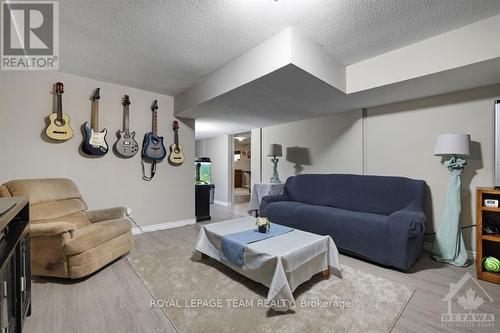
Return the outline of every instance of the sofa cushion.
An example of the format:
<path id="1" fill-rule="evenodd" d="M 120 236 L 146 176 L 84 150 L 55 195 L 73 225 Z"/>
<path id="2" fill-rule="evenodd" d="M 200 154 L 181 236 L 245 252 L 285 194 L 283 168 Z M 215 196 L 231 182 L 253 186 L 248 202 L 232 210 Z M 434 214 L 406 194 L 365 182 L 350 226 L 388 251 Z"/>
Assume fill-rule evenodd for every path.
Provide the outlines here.
<path id="1" fill-rule="evenodd" d="M 131 251 L 133 244 L 131 232 L 118 237 L 115 247 L 108 247 L 107 245 L 102 247 L 100 246 L 97 251 L 93 251 L 91 255 L 87 256 L 85 252 L 83 255 L 86 256 L 84 263 L 80 265 L 68 265 L 68 274 L 70 278 L 74 279 L 86 276 L 94 272 L 103 267 L 107 264 L 115 260 Z"/>
<path id="2" fill-rule="evenodd" d="M 424 181 L 400 177 L 368 176 L 341 174 L 305 174 L 287 178 L 285 189 L 285 194 L 289 200 L 313 205 L 334 207 L 354 211 L 385 215 L 389 215 L 412 204 L 421 207 L 425 185 Z"/>
<path id="3" fill-rule="evenodd" d="M 388 216 L 376 214 L 350 211 L 331 207 L 311 205 L 297 202 L 285 201 L 270 203 L 266 209 L 266 216 L 272 222 L 277 220 L 281 224 L 317 234 L 324 235 L 330 235 L 339 249 L 360 254 L 384 252 L 387 250 L 385 239 L 388 233 Z"/>
<path id="4" fill-rule="evenodd" d="M 29 226 L 30 237 L 53 236 L 60 236 L 65 233 L 69 233 L 73 232 L 77 227 L 73 224 L 65 222 L 48 222 L 44 223 L 30 223 Z"/>
<path id="5" fill-rule="evenodd" d="M 12 197 L 12 196 L 8 189 L 5 185 L 2 184 L 0 187 L 0 197 L 6 198 L 11 197 Z"/>
<path id="6" fill-rule="evenodd" d="M 30 205 L 39 204 L 39 203 L 69 199 L 78 199 L 83 201 L 80 193 L 75 183 L 68 179 L 55 178 L 51 179 L 27 179 L 10 181 L 4 184 L 12 196 L 20 196 L 29 197 Z"/>
<path id="7" fill-rule="evenodd" d="M 84 210 L 86 207 L 83 202 L 77 199 L 69 199 L 65 200 L 42 203 L 30 206 L 30 221 L 37 223 L 40 221 L 47 222 L 68 222 L 77 225 L 78 227 L 90 224 L 90 222 Z"/>
<path id="8" fill-rule="evenodd" d="M 131 231 L 120 235 L 108 241 L 90 249 L 82 253 L 77 254 L 68 256 L 68 266 L 79 266 L 88 264 L 96 261 L 100 258 L 105 256 L 109 253 L 113 252 L 115 249 L 120 247 L 125 244 L 129 244 L 132 242 L 132 238 Z"/>
<path id="9" fill-rule="evenodd" d="M 71 214 L 63 216 L 51 218 L 36 220 L 31 219 L 31 224 L 45 223 L 58 222 L 64 222 L 73 224 L 77 228 L 81 228 L 86 226 L 90 224 L 90 220 L 88 219 L 87 214 L 83 211 L 78 211 L 78 212 Z"/>
<path id="10" fill-rule="evenodd" d="M 68 179 L 58 179 L 30 179 L 9 181 L 2 186 L 1 196 L 21 196 L 29 198 L 30 206 L 30 220 L 36 220 L 51 219 L 69 215 L 74 213 L 81 212 L 87 209 L 86 203 L 84 202 L 78 189 L 74 182 Z"/>
<path id="11" fill-rule="evenodd" d="M 67 242 L 64 250 L 67 255 L 72 255 L 83 252 L 106 242 L 112 239 L 130 231 L 132 226 L 126 221 L 121 219 L 107 221 L 97 222 L 75 230 L 73 234 L 73 238 Z"/>

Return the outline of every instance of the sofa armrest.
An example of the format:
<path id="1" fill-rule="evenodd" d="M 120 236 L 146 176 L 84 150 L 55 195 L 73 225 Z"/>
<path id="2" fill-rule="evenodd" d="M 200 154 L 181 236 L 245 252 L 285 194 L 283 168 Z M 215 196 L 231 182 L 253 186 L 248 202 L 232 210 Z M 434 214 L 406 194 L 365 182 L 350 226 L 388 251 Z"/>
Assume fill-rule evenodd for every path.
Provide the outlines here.
<path id="1" fill-rule="evenodd" d="M 259 209 L 261 213 L 264 211 L 268 204 L 273 203 L 271 202 L 288 201 L 288 199 L 287 195 L 283 194 L 279 194 L 281 195 L 272 195 L 264 196 L 261 200 L 260 206 Z"/>
<path id="2" fill-rule="evenodd" d="M 74 224 L 66 222 L 48 222 L 46 223 L 30 223 L 30 236 L 32 237 L 49 236 L 53 236 L 62 234 L 66 232 L 70 233 L 76 229 L 76 227 Z"/>
<path id="3" fill-rule="evenodd" d="M 389 265 L 400 268 L 405 271 L 408 270 L 421 255 L 423 249 L 426 217 L 421 208 L 415 206 L 411 206 L 395 212 L 388 217 L 388 225 L 387 244 L 389 253 L 391 253 Z"/>
<path id="4" fill-rule="evenodd" d="M 124 219 L 126 211 L 125 207 L 115 207 L 113 208 L 105 209 L 101 209 L 89 211 L 86 212 L 87 216 L 91 222 L 92 223 L 109 220 L 118 219 Z"/>
<path id="5" fill-rule="evenodd" d="M 408 235 L 408 238 L 413 238 L 425 232 L 425 225 L 427 218 L 423 211 L 419 208 L 413 205 L 411 205 L 403 209 L 395 212 L 389 216 L 389 227 L 392 232 L 399 234 Z"/>

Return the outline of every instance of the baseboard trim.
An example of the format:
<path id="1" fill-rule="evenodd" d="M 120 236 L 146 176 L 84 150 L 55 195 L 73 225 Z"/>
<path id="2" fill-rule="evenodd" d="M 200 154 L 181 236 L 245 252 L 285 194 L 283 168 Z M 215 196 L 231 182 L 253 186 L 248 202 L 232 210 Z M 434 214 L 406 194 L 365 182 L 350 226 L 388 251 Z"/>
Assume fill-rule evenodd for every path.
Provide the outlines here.
<path id="1" fill-rule="evenodd" d="M 231 207 L 231 204 L 233 203 L 229 202 L 226 202 L 222 201 L 214 200 L 214 204 L 215 204 L 227 207 Z"/>
<path id="2" fill-rule="evenodd" d="M 196 224 L 196 219 L 188 219 L 186 220 L 182 220 L 170 222 L 151 225 L 143 226 L 141 226 L 141 230 L 137 227 L 132 228 L 132 234 L 135 235 L 143 233 L 169 229 L 181 227 L 183 226 Z"/>
<path id="3" fill-rule="evenodd" d="M 476 261 L 476 251 L 467 251 L 468 257 L 468 259 L 474 262 Z M 428 242 L 424 242 L 424 249 L 430 251 L 432 250 L 433 244 L 434 243 Z"/>

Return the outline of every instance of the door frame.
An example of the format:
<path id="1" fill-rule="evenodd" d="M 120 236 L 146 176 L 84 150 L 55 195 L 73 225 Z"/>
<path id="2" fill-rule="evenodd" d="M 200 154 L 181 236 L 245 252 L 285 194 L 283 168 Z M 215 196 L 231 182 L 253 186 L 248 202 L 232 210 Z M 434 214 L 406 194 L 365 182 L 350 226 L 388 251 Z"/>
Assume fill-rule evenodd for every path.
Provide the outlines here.
<path id="1" fill-rule="evenodd" d="M 234 198 L 235 190 L 234 184 L 235 166 L 234 156 L 235 146 L 235 137 L 238 133 L 234 134 L 231 134 L 230 137 L 231 138 L 229 148 L 230 146 L 230 181 L 228 182 L 230 185 L 231 208 L 234 208 L 235 202 Z M 249 133 L 249 142 L 251 148 L 252 146 L 252 139 L 251 130 L 248 131 L 243 133 Z M 249 192 L 250 192 L 252 184 L 251 176 L 250 175 L 249 184 Z M 252 165 L 250 160 L 250 171 L 252 174 Z M 253 158 L 253 154 L 252 157 L 250 158 Z"/>

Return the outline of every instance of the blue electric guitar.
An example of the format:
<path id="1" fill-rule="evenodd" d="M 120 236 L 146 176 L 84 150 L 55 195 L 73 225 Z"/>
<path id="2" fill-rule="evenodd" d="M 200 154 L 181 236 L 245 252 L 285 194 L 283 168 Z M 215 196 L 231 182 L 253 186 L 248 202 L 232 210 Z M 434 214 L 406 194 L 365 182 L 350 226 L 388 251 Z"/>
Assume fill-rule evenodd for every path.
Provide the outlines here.
<path id="1" fill-rule="evenodd" d="M 82 151 L 88 155 L 99 156 L 105 155 L 108 151 L 108 145 L 106 141 L 106 136 L 107 132 L 106 128 L 99 132 L 99 126 L 98 122 L 99 114 L 99 109 L 100 89 L 96 88 L 91 99 L 92 100 L 91 123 L 85 122 L 84 127 L 84 139 L 82 143 Z"/>
<path id="2" fill-rule="evenodd" d="M 151 107 L 152 115 L 152 131 L 145 134 L 143 141 L 142 150 L 142 157 L 145 161 L 152 162 L 161 162 L 165 158 L 166 154 L 166 150 L 163 141 L 163 137 L 157 136 L 157 116 L 158 104 L 156 99 Z"/>

